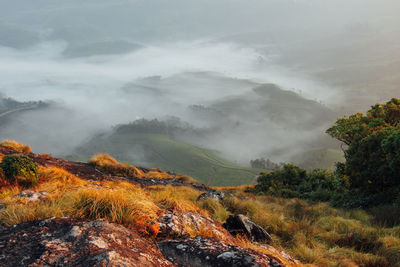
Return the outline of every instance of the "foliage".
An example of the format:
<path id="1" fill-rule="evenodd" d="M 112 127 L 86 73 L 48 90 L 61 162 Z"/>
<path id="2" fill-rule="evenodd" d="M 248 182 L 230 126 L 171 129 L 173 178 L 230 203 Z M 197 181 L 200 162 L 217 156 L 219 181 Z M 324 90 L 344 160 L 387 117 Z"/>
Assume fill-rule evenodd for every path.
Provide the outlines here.
<path id="1" fill-rule="evenodd" d="M 346 117 L 337 120 L 335 124 L 327 130 L 328 134 L 344 143 L 347 147 L 345 151 L 345 155 L 346 163 L 337 165 L 337 174 L 344 179 L 349 181 L 350 190 L 348 202 L 354 206 L 370 206 L 388 203 L 393 203 L 400 192 L 400 105 L 400 100 L 395 98 L 384 104 L 377 104 L 371 107 L 366 115 L 359 113 Z"/>
<path id="2" fill-rule="evenodd" d="M 266 160 L 265 158 L 258 158 L 260 159 L 251 160 L 250 163 L 251 167 L 254 168 L 270 170 L 273 170 L 278 168 L 283 164 L 278 164 L 273 162 L 269 159 Z"/>
<path id="3" fill-rule="evenodd" d="M 329 201 L 334 199 L 339 194 L 346 192 L 346 182 L 335 175 L 332 172 L 320 169 L 316 169 L 310 172 L 292 164 L 285 164 L 282 169 L 279 169 L 269 173 L 262 173 L 258 179 L 258 183 L 252 191 L 263 193 L 268 193 L 276 196 L 285 197 L 295 197 L 309 199 L 316 201 Z"/>
<path id="4" fill-rule="evenodd" d="M 35 184 L 38 180 L 38 175 L 37 177 L 38 170 L 38 166 L 30 157 L 23 155 L 8 155 L 3 158 L 1 164 L 0 162 L 0 167 L 4 174 L 4 178 L 7 182 L 19 184 L 23 186 L 31 186 Z"/>

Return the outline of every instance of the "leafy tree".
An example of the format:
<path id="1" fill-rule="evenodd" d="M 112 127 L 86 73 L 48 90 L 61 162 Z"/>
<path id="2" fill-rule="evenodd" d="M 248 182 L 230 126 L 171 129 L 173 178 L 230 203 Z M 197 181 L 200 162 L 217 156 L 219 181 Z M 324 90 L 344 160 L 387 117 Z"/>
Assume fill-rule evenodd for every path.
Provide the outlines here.
<path id="1" fill-rule="evenodd" d="M 345 155 L 346 163 L 337 165 L 337 173 L 344 179 L 349 181 L 349 185 L 354 197 L 360 197 L 366 200 L 360 205 L 372 205 L 378 202 L 391 202 L 399 192 L 400 180 L 400 112 L 400 99 L 395 98 L 384 104 L 377 104 L 371 107 L 366 115 L 359 113 L 346 117 L 338 119 L 334 125 L 326 131 L 329 135 L 341 141 L 347 146 L 345 149 Z"/>
<path id="2" fill-rule="evenodd" d="M 250 163 L 251 167 L 254 168 L 264 169 L 269 170 L 273 170 L 278 168 L 281 166 L 278 164 L 273 162 L 269 159 L 265 160 L 265 158 L 258 158 L 260 159 L 251 160 Z"/>

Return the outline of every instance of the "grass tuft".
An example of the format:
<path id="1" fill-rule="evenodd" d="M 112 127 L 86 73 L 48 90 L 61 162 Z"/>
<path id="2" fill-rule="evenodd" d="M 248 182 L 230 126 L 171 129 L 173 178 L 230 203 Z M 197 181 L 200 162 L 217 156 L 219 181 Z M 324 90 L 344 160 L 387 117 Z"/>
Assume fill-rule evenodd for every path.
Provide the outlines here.
<path id="1" fill-rule="evenodd" d="M 30 147 L 30 146 L 22 144 L 22 143 L 12 140 L 10 140 L 6 139 L 1 142 L 0 145 L 1 146 L 13 149 L 14 150 L 21 153 L 31 153 L 32 151 Z"/>
<path id="2" fill-rule="evenodd" d="M 94 156 L 93 155 L 92 159 L 88 162 L 103 172 L 115 176 L 125 177 L 148 178 L 167 178 L 171 177 L 171 175 L 158 169 L 152 169 L 149 171 L 144 171 L 141 169 L 126 163 L 120 163 L 108 154 L 101 153 Z"/>

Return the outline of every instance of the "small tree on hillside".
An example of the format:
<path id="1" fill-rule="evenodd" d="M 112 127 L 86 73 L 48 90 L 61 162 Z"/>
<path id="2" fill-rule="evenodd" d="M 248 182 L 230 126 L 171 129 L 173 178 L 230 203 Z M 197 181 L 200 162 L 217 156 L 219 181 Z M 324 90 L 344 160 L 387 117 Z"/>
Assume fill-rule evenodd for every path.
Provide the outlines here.
<path id="1" fill-rule="evenodd" d="M 364 195 L 367 202 L 362 205 L 374 204 L 370 202 L 390 202 L 399 194 L 400 178 L 400 154 L 399 150 L 400 146 L 400 99 L 393 99 L 385 104 L 379 104 L 372 106 L 366 115 L 358 113 L 349 117 L 345 117 L 337 120 L 333 126 L 327 130 L 328 134 L 341 141 L 347 146 L 345 150 L 345 163 L 338 164 L 337 169 L 337 173 L 349 181 L 350 188 L 359 195 Z"/>

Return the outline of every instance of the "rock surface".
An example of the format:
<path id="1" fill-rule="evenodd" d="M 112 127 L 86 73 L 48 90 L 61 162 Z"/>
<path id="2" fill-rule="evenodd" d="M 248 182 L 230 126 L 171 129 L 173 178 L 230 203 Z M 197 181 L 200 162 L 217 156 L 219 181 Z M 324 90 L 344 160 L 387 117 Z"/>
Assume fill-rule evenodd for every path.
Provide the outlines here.
<path id="1" fill-rule="evenodd" d="M 221 239 L 228 240 L 232 240 L 234 239 L 227 230 L 223 228 L 219 222 L 215 221 L 208 217 L 196 212 L 192 212 L 180 213 L 175 212 L 173 213 L 166 213 L 161 215 L 158 220 L 160 229 L 159 237 L 164 238 L 186 238 L 190 237 L 189 230 L 206 231 L 208 234 Z"/>
<path id="2" fill-rule="evenodd" d="M 210 198 L 220 201 L 224 199 L 225 195 L 225 193 L 220 191 L 210 191 L 208 192 L 202 193 L 198 198 L 197 200 L 204 200 Z"/>
<path id="3" fill-rule="evenodd" d="M 220 267 L 224 266 L 239 267 L 278 267 L 285 266 L 278 260 L 274 258 L 249 249 L 233 246 L 213 238 L 197 237 L 193 239 L 164 241 L 159 243 L 158 246 L 165 257 L 179 266 L 190 267 Z"/>
<path id="4" fill-rule="evenodd" d="M 241 214 L 233 216 L 230 216 L 227 220 L 222 226 L 229 231 L 233 236 L 240 235 L 246 235 L 251 241 L 262 242 L 269 242 L 272 240 L 270 235 L 260 226 L 251 221 L 249 218 Z"/>
<path id="5" fill-rule="evenodd" d="M 40 191 L 36 192 L 38 191 L 26 190 L 24 190 L 18 194 L 13 197 L 15 198 L 19 197 L 21 198 L 25 198 L 29 201 L 38 201 L 43 200 L 47 198 L 47 192 Z"/>
<path id="6" fill-rule="evenodd" d="M 109 223 L 99 220 L 93 221 L 89 221 L 81 219 L 65 218 L 52 218 L 41 221 L 37 221 L 25 223 L 12 227 L 4 228 L 0 229 L 0 266 L 96 266 L 150 266 L 159 267 L 176 266 L 165 259 L 155 245 L 149 241 L 142 238 L 121 225 Z"/>

